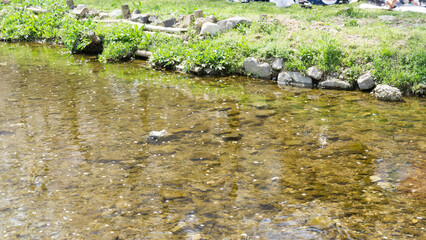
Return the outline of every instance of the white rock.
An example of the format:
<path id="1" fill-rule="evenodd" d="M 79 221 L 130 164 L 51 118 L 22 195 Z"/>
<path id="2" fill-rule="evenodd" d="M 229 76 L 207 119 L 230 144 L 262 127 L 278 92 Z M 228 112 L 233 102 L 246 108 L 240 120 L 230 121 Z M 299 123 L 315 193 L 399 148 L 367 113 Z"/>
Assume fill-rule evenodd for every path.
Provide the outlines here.
<path id="1" fill-rule="evenodd" d="M 157 139 L 165 136 L 169 134 L 164 128 L 163 130 L 159 131 L 152 131 L 150 132 L 148 137 L 152 139 Z"/>
<path id="2" fill-rule="evenodd" d="M 359 79 L 357 81 L 358 85 L 361 91 L 362 90 L 369 90 L 375 87 L 375 83 L 373 77 L 368 73 L 359 77 Z"/>
<path id="3" fill-rule="evenodd" d="M 284 59 L 282 58 L 275 58 L 275 59 L 272 64 L 272 69 L 278 71 L 282 70 L 284 63 Z"/>
<path id="4" fill-rule="evenodd" d="M 322 78 L 323 74 L 323 72 L 317 68 L 313 66 L 313 67 L 308 68 L 307 73 L 308 76 L 314 79 L 319 80 Z"/>
<path id="5" fill-rule="evenodd" d="M 243 64 L 246 72 L 251 74 L 257 77 L 267 79 L 271 79 L 271 68 L 268 63 L 260 63 L 256 58 L 250 57 L 245 59 Z"/>
<path id="6" fill-rule="evenodd" d="M 380 84 L 376 86 L 372 93 L 374 94 L 377 99 L 384 101 L 402 101 L 402 94 L 400 90 L 394 87 L 388 86 L 390 85 L 384 85 Z"/>
<path id="7" fill-rule="evenodd" d="M 203 24 L 201 28 L 200 35 L 216 35 L 221 32 L 221 28 L 218 24 L 207 22 Z"/>

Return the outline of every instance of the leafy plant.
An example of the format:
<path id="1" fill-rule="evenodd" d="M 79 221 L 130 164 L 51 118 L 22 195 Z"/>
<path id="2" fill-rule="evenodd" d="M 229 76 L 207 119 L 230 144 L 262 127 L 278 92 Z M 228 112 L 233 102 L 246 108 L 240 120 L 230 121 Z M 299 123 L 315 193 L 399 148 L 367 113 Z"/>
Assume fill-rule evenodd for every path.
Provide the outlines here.
<path id="1" fill-rule="evenodd" d="M 354 19 L 345 19 L 344 24 L 344 26 L 349 27 L 358 27 L 359 25 L 358 21 Z"/>
<path id="2" fill-rule="evenodd" d="M 63 21 L 62 28 L 60 34 L 63 44 L 71 51 L 69 52 L 75 53 L 81 51 L 88 45 L 92 42 L 89 37 L 89 32 L 93 31 L 95 27 L 92 23 L 91 18 L 86 21 L 80 20 L 76 20 L 69 17 Z"/>
<path id="3" fill-rule="evenodd" d="M 327 72 L 338 70 L 340 66 L 341 62 L 343 58 L 343 52 L 340 47 L 336 40 L 331 38 L 329 35 L 323 35 L 320 41 L 319 42 L 318 49 L 319 53 L 318 58 L 316 65 L 321 69 Z"/>

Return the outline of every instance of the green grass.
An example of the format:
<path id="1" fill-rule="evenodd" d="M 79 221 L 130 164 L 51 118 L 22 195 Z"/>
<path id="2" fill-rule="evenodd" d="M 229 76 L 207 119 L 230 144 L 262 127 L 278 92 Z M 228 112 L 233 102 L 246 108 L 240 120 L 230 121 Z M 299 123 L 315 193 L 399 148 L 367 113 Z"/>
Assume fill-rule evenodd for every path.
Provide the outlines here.
<path id="1" fill-rule="evenodd" d="M 196 67 L 213 69 L 224 74 L 242 72 L 242 62 L 248 55 L 267 60 L 277 57 L 284 57 L 286 69 L 304 72 L 311 66 L 316 66 L 329 74 L 342 75 L 346 81 L 353 81 L 366 72 L 371 72 L 378 82 L 396 86 L 405 91 L 412 91 L 413 87 L 421 83 L 425 83 L 426 75 L 426 16 L 420 13 L 400 12 L 391 12 L 380 10 L 363 10 L 358 8 L 359 4 L 324 6 L 315 6 L 311 9 L 303 9 L 296 5 L 286 8 L 276 8 L 273 3 L 253 2 L 248 4 L 230 3 L 223 0 L 180 0 L 174 1 L 156 0 L 130 1 L 108 0 L 83 0 L 74 2 L 107 12 L 119 8 L 123 4 L 129 4 L 132 10 L 137 7 L 141 12 L 168 16 L 172 15 L 176 16 L 190 14 L 196 9 L 202 9 L 206 16 L 213 15 L 220 20 L 232 16 L 242 16 L 252 20 L 251 26 L 240 26 L 221 35 L 200 40 L 195 31 L 191 30 L 184 37 L 185 41 L 160 34 L 149 34 L 131 26 L 115 24 L 111 25 L 97 24 L 91 21 L 74 20 L 65 14 L 64 1 L 59 4 L 52 0 L 14 0 L 10 6 L 0 5 L 0 9 L 5 9 L 9 14 L 1 17 L 1 38 L 12 41 L 29 41 L 43 39 L 54 41 L 62 41 L 71 52 L 77 52 L 85 48 L 90 42 L 88 32 L 94 32 L 103 40 L 104 52 L 98 57 L 102 61 L 122 61 L 131 58 L 136 49 L 145 49 L 154 53 L 149 62 L 155 67 L 173 69 L 177 64 L 185 65 L 186 70 Z M 37 16 L 26 10 L 16 10 L 16 6 L 32 6 L 39 5 L 53 12 Z M 395 21 L 383 21 L 377 18 L 381 15 L 391 15 L 395 17 Z M 268 15 L 268 22 L 260 21 L 259 15 Z"/>

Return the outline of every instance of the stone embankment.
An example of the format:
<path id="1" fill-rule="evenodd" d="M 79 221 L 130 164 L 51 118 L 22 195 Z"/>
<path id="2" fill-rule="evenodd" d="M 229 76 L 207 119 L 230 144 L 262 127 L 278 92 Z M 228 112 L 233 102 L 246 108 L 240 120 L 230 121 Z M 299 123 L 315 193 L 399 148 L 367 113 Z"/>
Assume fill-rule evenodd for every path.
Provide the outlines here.
<path id="1" fill-rule="evenodd" d="M 177 37 L 181 34 L 187 32 L 189 27 L 193 27 L 199 34 L 201 38 L 211 35 L 216 35 L 235 28 L 241 24 L 248 25 L 252 24 L 250 20 L 242 17 L 233 17 L 218 21 L 214 15 L 205 17 L 202 10 L 195 10 L 193 14 L 183 16 L 166 18 L 156 15 L 142 13 L 136 8 L 132 13 L 128 5 L 122 5 L 121 9 L 115 10 L 109 13 L 104 13 L 97 10 L 91 10 L 83 5 L 74 5 L 73 0 L 65 1 L 70 9 L 70 14 L 79 19 L 90 17 L 94 18 L 96 22 L 105 23 L 116 23 L 120 22 L 142 26 L 144 31 L 161 32 Z M 372 76 L 368 73 L 359 77 L 357 81 L 350 82 L 324 74 L 321 70 L 314 66 L 310 67 L 305 73 L 288 71 L 284 69 L 285 63 L 283 58 L 276 58 L 269 61 L 264 61 L 253 57 L 249 57 L 244 60 L 244 73 L 250 76 L 270 80 L 275 80 L 280 87 L 284 87 L 289 86 L 293 87 L 314 88 L 344 90 L 358 90 L 371 92 L 377 99 L 385 101 L 402 101 L 402 94 L 399 89 L 386 85 L 377 85 Z M 213 70 L 194 67 L 190 69 L 191 73 L 200 75 L 216 75 L 219 73 Z M 139 57 L 148 58 L 152 56 L 151 52 L 144 50 L 135 50 L 134 55 Z M 93 45 L 99 45 L 101 40 L 93 33 L 90 37 Z M 47 12 L 43 9 L 35 7 L 28 9 L 38 14 Z M 419 94 L 425 95 L 425 88 L 420 85 Z M 184 69 L 184 66 L 175 66 L 176 70 Z"/>

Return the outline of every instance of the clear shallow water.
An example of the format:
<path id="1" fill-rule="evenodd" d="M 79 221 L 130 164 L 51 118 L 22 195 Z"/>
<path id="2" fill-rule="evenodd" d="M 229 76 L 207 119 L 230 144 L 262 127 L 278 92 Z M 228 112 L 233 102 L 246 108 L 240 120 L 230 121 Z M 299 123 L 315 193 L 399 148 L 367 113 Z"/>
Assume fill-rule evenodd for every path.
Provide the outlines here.
<path id="1" fill-rule="evenodd" d="M 295 89 L 281 89 L 270 82 L 237 77 L 203 78 L 145 70 L 143 62 L 137 61 L 121 64 L 101 65 L 94 58 L 68 55 L 63 48 L 0 43 L 0 238 L 5 239 L 177 239 L 382 239 L 421 239 L 425 237 L 425 146 L 425 100 L 407 98 L 405 103 L 378 102 L 365 93 Z M 170 134 L 160 142 L 152 143 L 146 140 L 151 131 L 166 129 Z"/>

